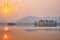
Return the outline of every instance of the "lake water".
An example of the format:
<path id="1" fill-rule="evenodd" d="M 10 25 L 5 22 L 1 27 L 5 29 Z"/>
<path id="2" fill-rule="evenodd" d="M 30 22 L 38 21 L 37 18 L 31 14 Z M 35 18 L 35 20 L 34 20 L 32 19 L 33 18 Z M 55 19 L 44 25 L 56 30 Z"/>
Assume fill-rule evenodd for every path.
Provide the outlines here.
<path id="1" fill-rule="evenodd" d="M 24 27 L 18 26 L 1 26 L 0 29 L 0 40 L 60 40 L 60 27 L 31 27 L 33 26 L 29 27 L 24 26 L 26 27 L 22 26 Z"/>

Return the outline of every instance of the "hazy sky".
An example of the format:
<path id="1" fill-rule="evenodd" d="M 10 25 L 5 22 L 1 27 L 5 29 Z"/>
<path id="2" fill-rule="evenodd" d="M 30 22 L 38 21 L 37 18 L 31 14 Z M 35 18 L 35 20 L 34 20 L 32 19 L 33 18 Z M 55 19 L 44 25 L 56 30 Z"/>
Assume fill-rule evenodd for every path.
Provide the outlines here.
<path id="1" fill-rule="evenodd" d="M 60 0 L 23 0 L 23 3 L 22 0 L 0 0 L 0 21 L 4 21 L 2 20 L 9 22 L 7 21 L 12 22 L 18 20 L 21 18 L 25 17 L 26 16 L 33 16 L 40 17 L 53 16 L 60 16 Z M 12 7 L 11 9 L 12 11 L 11 13 L 7 13 L 10 15 L 3 15 L 3 13 L 1 13 L 1 5 L 2 5 L 7 2 L 10 3 Z M 15 4 L 16 4 L 16 5 L 15 6 Z"/>

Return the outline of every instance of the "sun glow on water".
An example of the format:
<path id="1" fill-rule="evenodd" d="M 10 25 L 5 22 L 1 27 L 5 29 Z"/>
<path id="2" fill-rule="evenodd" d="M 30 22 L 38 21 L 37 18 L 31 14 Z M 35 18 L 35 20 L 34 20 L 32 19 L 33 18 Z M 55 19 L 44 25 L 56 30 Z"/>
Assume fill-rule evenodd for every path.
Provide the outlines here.
<path id="1" fill-rule="evenodd" d="M 7 37 L 6 33 L 4 36 L 5 40 Z"/>
<path id="2" fill-rule="evenodd" d="M 9 27 L 4 27 L 3 31 L 4 30 L 6 31 L 9 30 Z"/>

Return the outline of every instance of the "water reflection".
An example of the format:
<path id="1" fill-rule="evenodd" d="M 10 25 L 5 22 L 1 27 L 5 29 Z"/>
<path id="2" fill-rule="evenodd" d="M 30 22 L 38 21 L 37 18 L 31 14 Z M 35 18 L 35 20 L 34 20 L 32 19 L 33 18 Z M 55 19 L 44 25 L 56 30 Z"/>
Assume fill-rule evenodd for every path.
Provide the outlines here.
<path id="1" fill-rule="evenodd" d="M 9 27 L 4 27 L 3 29 L 4 31 L 8 31 L 9 29 Z"/>
<path id="2" fill-rule="evenodd" d="M 8 38 L 7 34 L 2 34 L 2 36 L 1 40 L 8 40 Z"/>
<path id="3" fill-rule="evenodd" d="M 0 40 L 11 40 L 11 33 L 10 28 L 11 27 L 5 26 L 1 28 L 3 29 L 1 30 L 0 31 Z"/>
<path id="4" fill-rule="evenodd" d="M 48 29 L 50 28 L 43 28 L 31 27 L 12 27 L 6 26 L 1 28 L 3 29 L 1 30 L 0 31 L 0 40 L 59 40 L 60 38 L 60 31 L 59 32 L 58 29 L 59 28 L 52 28 Z M 51 31 L 45 31 L 46 29 L 47 29 Z M 53 29 L 52 31 L 51 29 Z M 55 31 L 56 29 L 57 31 Z M 13 29 L 13 30 L 12 31 L 12 29 Z M 60 28 L 59 29 L 60 30 Z"/>
<path id="5" fill-rule="evenodd" d="M 5 33 L 4 38 L 7 39 L 7 35 Z"/>

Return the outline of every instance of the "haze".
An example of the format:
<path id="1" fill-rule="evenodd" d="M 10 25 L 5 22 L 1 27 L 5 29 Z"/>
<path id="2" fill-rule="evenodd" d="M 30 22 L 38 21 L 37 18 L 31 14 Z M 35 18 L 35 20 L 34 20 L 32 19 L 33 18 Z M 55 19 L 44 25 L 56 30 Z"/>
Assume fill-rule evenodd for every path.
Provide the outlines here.
<path id="1" fill-rule="evenodd" d="M 10 9 L 14 11 L 9 14 L 8 12 L 9 15 L 4 15 L 0 12 L 0 22 L 15 22 L 15 21 L 20 19 L 26 16 L 31 16 L 42 17 L 51 16 L 55 17 L 53 16 L 57 17 L 55 16 L 60 16 L 60 0 L 23 0 L 23 3 L 22 0 L 7 0 L 3 1 L 5 0 L 0 0 L 0 9 L 1 11 L 1 4 L 5 3 L 3 2 L 8 2 L 12 4 L 13 8 L 14 9 Z M 16 6 L 15 4 L 16 2 Z"/>

